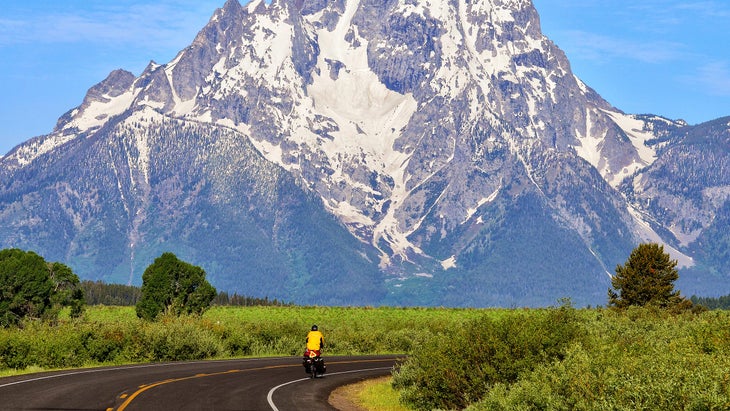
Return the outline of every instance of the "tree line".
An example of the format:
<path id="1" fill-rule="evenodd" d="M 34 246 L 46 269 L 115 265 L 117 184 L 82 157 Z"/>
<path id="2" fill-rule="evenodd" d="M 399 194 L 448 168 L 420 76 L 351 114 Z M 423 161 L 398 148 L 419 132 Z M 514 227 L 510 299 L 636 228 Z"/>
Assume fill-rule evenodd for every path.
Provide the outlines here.
<path id="1" fill-rule="evenodd" d="M 730 310 L 730 295 L 721 296 L 716 298 L 712 297 L 699 297 L 693 295 L 690 299 L 694 304 L 698 305 L 703 306 L 711 310 Z"/>
<path id="2" fill-rule="evenodd" d="M 135 306 L 138 317 L 152 321 L 163 315 L 201 314 L 213 304 L 242 306 L 263 305 L 289 305 L 278 301 L 218 292 L 206 279 L 206 273 L 202 268 L 178 259 L 173 253 L 165 252 L 144 270 L 142 287 L 87 281 L 81 282 L 68 266 L 58 262 L 48 262 L 35 252 L 16 249 L 0 249 L 0 327 L 22 326 L 24 320 L 56 321 L 61 310 L 69 306 L 71 318 L 81 316 L 86 305 L 106 305 Z"/>
<path id="3" fill-rule="evenodd" d="M 97 305 L 116 306 L 135 306 L 141 297 L 141 287 L 118 284 L 108 284 L 101 281 L 92 281 L 86 280 L 81 282 L 81 287 L 83 290 L 86 304 L 93 306 Z"/>
<path id="4" fill-rule="evenodd" d="M 102 281 L 95 281 L 85 280 L 80 282 L 84 293 L 86 304 L 90 306 L 102 305 L 111 306 L 135 306 L 140 299 L 142 292 L 141 287 L 128 285 L 103 283 Z M 294 304 L 274 299 L 255 297 L 221 291 L 211 300 L 211 305 L 216 306 L 234 306 L 241 307 L 264 306 L 291 306 Z"/>
<path id="5" fill-rule="evenodd" d="M 202 314 L 211 304 L 243 306 L 266 305 L 290 305 L 274 299 L 249 297 L 217 291 L 206 279 L 206 272 L 201 268 L 180 260 L 172 253 L 163 253 L 143 272 L 143 284 L 141 288 L 137 287 L 86 281 L 82 283 L 69 267 L 59 262 L 47 262 L 35 252 L 16 249 L 0 250 L 0 326 L 6 327 L 21 324 L 24 319 L 40 319 L 54 321 L 63 307 L 70 307 L 72 317 L 78 317 L 83 313 L 84 305 L 135 305 L 138 317 L 153 321 L 162 314 Z M 730 296 L 714 299 L 694 297 L 694 301 L 684 298 L 674 288 L 674 281 L 678 279 L 677 262 L 670 257 L 659 244 L 640 244 L 631 254 L 625 265 L 618 265 L 612 280 L 613 289 L 608 290 L 609 307 L 623 309 L 633 306 L 652 306 L 678 312 L 708 308 L 727 308 L 730 301 Z"/>

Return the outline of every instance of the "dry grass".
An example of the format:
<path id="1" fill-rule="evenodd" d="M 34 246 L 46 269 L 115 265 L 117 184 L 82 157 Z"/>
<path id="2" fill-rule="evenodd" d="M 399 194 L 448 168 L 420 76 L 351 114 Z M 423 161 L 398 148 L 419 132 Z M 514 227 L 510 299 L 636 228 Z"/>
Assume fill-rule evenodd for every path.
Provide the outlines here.
<path id="1" fill-rule="evenodd" d="M 408 411 L 408 409 L 398 403 L 398 394 L 391 386 L 391 377 L 387 376 L 379 378 L 366 380 L 362 382 L 345 386 L 334 391 L 331 395 L 329 401 L 336 408 L 341 411 Z"/>

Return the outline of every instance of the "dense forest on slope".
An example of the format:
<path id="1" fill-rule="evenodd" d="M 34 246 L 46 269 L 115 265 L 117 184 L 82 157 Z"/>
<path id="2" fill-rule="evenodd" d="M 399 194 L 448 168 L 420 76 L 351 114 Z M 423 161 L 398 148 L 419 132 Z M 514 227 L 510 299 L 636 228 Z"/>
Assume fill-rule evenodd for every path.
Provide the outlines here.
<path id="1" fill-rule="evenodd" d="M 81 285 L 84 291 L 86 302 L 89 305 L 124 306 L 135 306 L 141 297 L 141 287 L 116 284 L 108 284 L 101 281 L 83 281 Z M 219 292 L 212 302 L 212 305 L 223 306 L 282 306 L 291 304 L 274 299 L 238 295 L 237 293 L 230 294 L 226 292 Z"/>

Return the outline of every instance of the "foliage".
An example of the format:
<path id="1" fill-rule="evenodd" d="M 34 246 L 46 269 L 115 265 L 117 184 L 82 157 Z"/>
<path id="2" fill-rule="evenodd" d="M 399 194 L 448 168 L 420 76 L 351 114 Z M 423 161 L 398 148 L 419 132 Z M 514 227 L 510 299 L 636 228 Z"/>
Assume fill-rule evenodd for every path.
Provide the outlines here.
<path id="1" fill-rule="evenodd" d="M 205 271 L 201 268 L 179 260 L 173 253 L 164 253 L 147 268 L 143 274 L 142 296 L 136 306 L 137 315 L 147 320 L 153 320 L 165 311 L 174 315 L 189 314 L 200 314 L 208 308 L 217 291 L 205 279 Z"/>
<path id="2" fill-rule="evenodd" d="M 694 295 L 689 299 L 693 304 L 705 307 L 710 310 L 719 309 L 726 310 L 730 309 L 730 295 L 728 295 L 717 297 L 699 297 Z"/>
<path id="3" fill-rule="evenodd" d="M 82 314 L 85 303 L 84 291 L 80 286 L 80 282 L 78 276 L 67 266 L 58 262 L 47 263 L 48 271 L 50 279 L 53 285 L 53 291 L 51 297 L 52 305 L 57 311 L 59 307 L 66 306 L 70 307 L 70 315 L 73 317 L 78 317 Z M 58 316 L 56 311 L 54 317 Z"/>
<path id="4" fill-rule="evenodd" d="M 730 409 L 730 311 L 685 312 L 677 315 L 655 307 L 630 307 L 625 310 L 576 310 L 566 307 L 537 310 L 495 310 L 344 307 L 213 307 L 200 316 L 163 315 L 158 323 L 138 319 L 133 307 L 89 307 L 82 318 L 71 319 L 61 314 L 57 325 L 32 321 L 23 328 L 0 328 L 0 369 L 41 369 L 139 362 L 278 355 L 301 356 L 305 335 L 312 323 L 318 323 L 328 342 L 326 355 L 409 353 L 409 358 L 397 372 L 394 380 L 411 380 L 411 388 L 401 389 L 401 396 L 415 398 L 421 388 L 428 399 L 444 400 L 457 397 L 468 410 L 709 410 Z M 432 409 L 438 406 L 424 403 L 416 409 Z M 414 365 L 429 367 L 427 373 Z"/>
<path id="5" fill-rule="evenodd" d="M 463 326 L 437 335 L 422 344 L 394 374 L 394 386 L 402 391 L 401 397 L 405 404 L 419 410 L 444 409 L 461 409 L 480 399 L 497 383 L 508 384 L 516 382 L 520 376 L 539 365 L 562 357 L 564 350 L 580 336 L 580 321 L 574 309 L 566 306 L 544 311 L 515 311 L 496 319 L 487 316 L 469 322 Z"/>
<path id="6" fill-rule="evenodd" d="M 694 313 L 689 310 L 678 315 L 656 307 L 631 307 L 621 311 L 555 309 L 506 313 L 502 316 L 468 322 L 462 329 L 450 329 L 415 347 L 405 364 L 395 372 L 393 384 L 401 393 L 401 402 L 416 410 L 446 409 L 489 410 L 566 410 L 713 410 L 730 409 L 730 313 L 721 311 Z"/>
<path id="7" fill-rule="evenodd" d="M 47 319 L 52 320 L 56 318 L 60 307 L 67 306 L 71 307 L 71 315 L 77 317 L 82 314 L 84 305 L 83 291 L 79 286 L 79 278 L 65 265 L 57 262 L 49 263 L 36 253 L 17 249 L 5 249 L 0 252 L 0 326 L 6 326 L 18 325 L 24 318 L 35 319 Z"/>
<path id="8" fill-rule="evenodd" d="M 135 306 L 141 297 L 141 287 L 118 284 L 107 284 L 101 281 L 82 281 L 81 286 L 84 290 L 87 305 L 102 305 L 125 306 Z"/>
<path id="9" fill-rule="evenodd" d="M 624 265 L 617 265 L 616 274 L 612 279 L 612 289 L 608 290 L 609 305 L 622 309 L 631 306 L 640 306 L 653 305 L 664 308 L 690 308 L 692 303 L 681 297 L 679 291 L 674 291 L 674 283 L 678 278 L 677 261 L 672 259 L 664 250 L 663 246 L 653 243 L 648 244 L 641 244 L 634 249 Z"/>
<path id="10" fill-rule="evenodd" d="M 406 353 L 433 334 L 432 330 L 455 327 L 470 319 L 488 314 L 501 315 L 499 311 L 432 309 L 310 307 L 213 307 L 200 316 L 187 316 L 162 315 L 157 323 L 139 319 L 133 307 L 91 306 L 82 318 L 73 319 L 62 315 L 56 325 L 33 322 L 23 329 L 0 329 L 0 370 L 34 368 L 57 368 L 156 361 L 169 361 L 250 356 L 301 355 L 306 333 L 315 321 L 324 333 L 327 341 L 326 355 Z"/>
<path id="11" fill-rule="evenodd" d="M 78 367 L 91 364 L 116 364 L 134 362 L 190 360 L 216 357 L 224 352 L 224 346 L 214 331 L 201 325 L 197 319 L 186 316 L 181 317 L 166 317 L 163 321 L 152 323 L 137 319 L 133 322 L 111 323 L 82 322 L 78 321 L 67 322 L 51 328 L 41 324 L 31 324 L 22 332 L 12 332 L 0 333 L 0 368 L 8 368 L 21 369 L 34 366 L 49 369 L 55 368 Z"/>
<path id="12" fill-rule="evenodd" d="M 293 304 L 289 303 L 285 303 L 276 299 L 271 300 L 267 297 L 261 298 L 258 297 L 244 296 L 235 293 L 231 295 L 226 292 L 219 292 L 212 302 L 213 305 L 234 306 L 292 306 Z"/>
<path id="13" fill-rule="evenodd" d="M 468 409 L 472 411 L 491 410 L 596 410 L 722 410 L 730 408 L 730 341 L 730 327 L 727 314 L 705 312 L 699 316 L 689 313 L 678 316 L 669 316 L 657 310 L 631 307 L 627 316 L 611 312 L 599 313 L 596 319 L 587 323 L 589 336 L 585 342 L 572 344 L 566 351 L 563 359 L 541 364 L 512 384 L 497 383 L 487 395 Z"/>
<path id="14" fill-rule="evenodd" d="M 87 305 L 128 306 L 135 306 L 141 298 L 141 287 L 118 284 L 108 284 L 101 281 L 81 281 L 81 287 L 84 291 L 85 300 Z M 244 296 L 236 293 L 230 294 L 221 290 L 212 301 L 210 305 L 225 306 L 291 306 L 291 303 L 285 303 L 276 299 L 263 298 L 250 296 Z"/>

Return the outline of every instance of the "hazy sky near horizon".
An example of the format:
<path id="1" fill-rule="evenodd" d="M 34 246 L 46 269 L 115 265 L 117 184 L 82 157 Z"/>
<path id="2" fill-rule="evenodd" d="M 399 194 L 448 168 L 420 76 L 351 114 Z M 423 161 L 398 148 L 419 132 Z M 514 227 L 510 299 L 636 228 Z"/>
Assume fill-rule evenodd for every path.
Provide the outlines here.
<path id="1" fill-rule="evenodd" d="M 121 68 L 139 75 L 149 62 L 166 63 L 191 42 L 224 0 L 10 0 L 4 2 L 0 17 L 0 83 L 3 87 L 0 102 L 0 155 L 32 137 L 51 132 L 58 118 L 81 103 L 88 89 L 105 78 L 113 70 Z M 629 113 L 651 113 L 696 124 L 730 114 L 730 32 L 727 28 L 730 20 L 730 0 L 717 0 L 532 0 L 540 14 L 543 32 L 566 53 L 575 74 L 617 108 Z"/>

